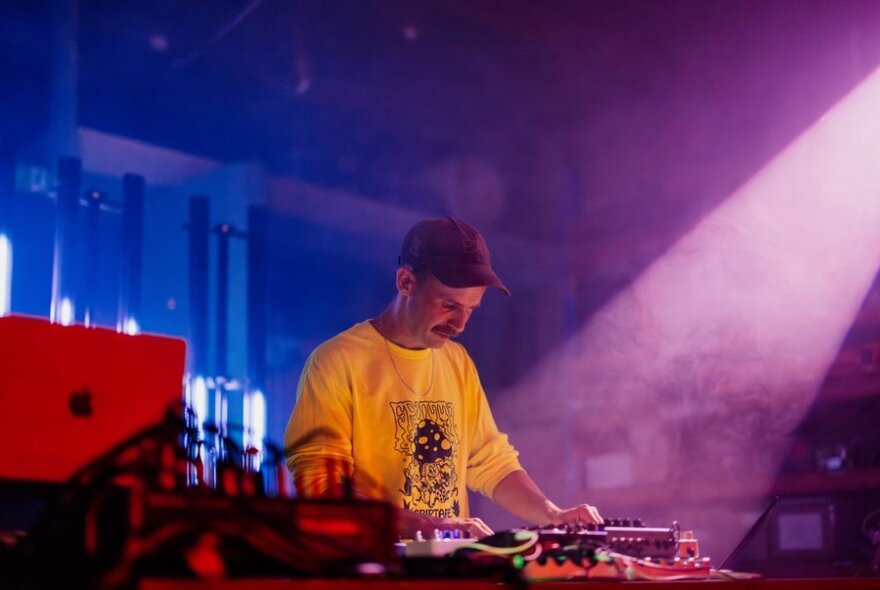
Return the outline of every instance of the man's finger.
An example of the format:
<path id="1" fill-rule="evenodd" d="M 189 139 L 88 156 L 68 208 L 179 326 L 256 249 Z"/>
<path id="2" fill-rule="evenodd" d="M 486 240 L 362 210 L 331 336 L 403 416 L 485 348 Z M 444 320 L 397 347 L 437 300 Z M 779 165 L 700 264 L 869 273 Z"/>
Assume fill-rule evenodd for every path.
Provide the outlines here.
<path id="1" fill-rule="evenodd" d="M 489 527 L 479 518 L 475 518 L 471 520 L 470 534 L 474 535 L 475 537 L 480 538 L 491 535 L 495 532 Z"/>
<path id="2" fill-rule="evenodd" d="M 583 504 L 573 508 L 563 511 L 560 517 L 561 524 L 574 524 L 578 525 L 601 524 L 604 522 L 596 507 L 588 504 Z"/>
<path id="3" fill-rule="evenodd" d="M 601 524 L 603 521 L 597 510 L 595 506 L 589 505 L 584 506 L 587 517 L 587 524 Z"/>

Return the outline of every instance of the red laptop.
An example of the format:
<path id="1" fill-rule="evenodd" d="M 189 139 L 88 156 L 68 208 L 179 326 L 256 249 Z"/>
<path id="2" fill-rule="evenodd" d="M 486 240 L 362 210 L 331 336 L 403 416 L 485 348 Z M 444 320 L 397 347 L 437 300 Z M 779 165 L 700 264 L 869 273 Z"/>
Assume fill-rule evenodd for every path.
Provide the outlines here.
<path id="1" fill-rule="evenodd" d="M 186 343 L 181 339 L 152 335 L 127 335 L 108 329 L 53 324 L 44 319 L 18 316 L 0 317 L 0 478 L 40 481 L 64 481 L 83 465 L 96 458 L 141 429 L 160 421 L 170 406 L 181 403 Z"/>

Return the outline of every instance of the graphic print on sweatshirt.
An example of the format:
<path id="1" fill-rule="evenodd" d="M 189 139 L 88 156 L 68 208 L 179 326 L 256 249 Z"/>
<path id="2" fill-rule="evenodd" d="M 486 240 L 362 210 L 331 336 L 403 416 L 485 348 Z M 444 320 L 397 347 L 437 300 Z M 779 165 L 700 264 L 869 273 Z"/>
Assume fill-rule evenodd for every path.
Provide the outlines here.
<path id="1" fill-rule="evenodd" d="M 436 517 L 445 518 L 459 517 L 460 513 L 458 498 L 458 482 L 455 463 L 459 443 L 452 401 L 402 401 L 390 402 L 395 424 L 395 450 L 403 455 L 404 483 L 401 491 L 403 495 L 403 508 Z"/>

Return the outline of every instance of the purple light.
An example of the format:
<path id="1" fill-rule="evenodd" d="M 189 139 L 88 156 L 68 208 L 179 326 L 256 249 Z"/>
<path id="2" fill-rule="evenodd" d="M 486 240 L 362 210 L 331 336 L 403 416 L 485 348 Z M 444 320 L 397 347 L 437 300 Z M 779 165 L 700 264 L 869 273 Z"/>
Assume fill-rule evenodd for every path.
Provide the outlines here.
<path id="1" fill-rule="evenodd" d="M 554 472 L 559 466 L 535 460 L 538 481 L 558 482 L 573 501 L 591 501 L 590 491 L 628 489 L 686 490 L 688 497 L 715 499 L 712 510 L 718 546 L 730 544 L 746 527 L 718 496 L 762 498 L 770 489 L 789 441 L 788 436 L 809 409 L 880 265 L 880 76 L 876 71 L 757 173 L 593 317 L 576 336 L 544 360 L 536 370 L 510 392 L 497 412 L 524 450 L 540 440 L 543 447 L 572 448 L 570 465 L 583 471 L 566 481 Z M 559 429 L 548 439 L 546 427 L 533 426 L 566 414 L 574 416 L 570 430 Z M 689 507 L 683 502 L 665 509 L 681 520 Z M 599 467 L 610 463 L 622 467 L 616 473 Z M 604 502 L 614 503 L 615 494 L 603 493 Z"/>

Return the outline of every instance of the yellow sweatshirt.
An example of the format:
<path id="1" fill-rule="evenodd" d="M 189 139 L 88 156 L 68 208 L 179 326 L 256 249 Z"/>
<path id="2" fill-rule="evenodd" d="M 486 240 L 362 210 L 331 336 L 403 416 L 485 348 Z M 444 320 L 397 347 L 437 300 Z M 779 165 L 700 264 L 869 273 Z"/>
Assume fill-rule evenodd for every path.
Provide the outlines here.
<path id="1" fill-rule="evenodd" d="M 451 341 L 438 349 L 408 350 L 387 341 L 365 320 L 320 345 L 309 358 L 300 377 L 296 403 L 285 433 L 286 453 L 299 496 L 318 496 L 338 488 L 343 478 L 351 478 L 356 493 L 362 497 L 387 500 L 400 507 L 441 518 L 469 517 L 466 486 L 491 498 L 495 486 L 511 472 L 520 469 L 517 452 L 495 425 L 473 361 L 461 345 Z"/>

